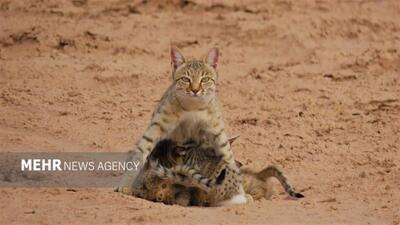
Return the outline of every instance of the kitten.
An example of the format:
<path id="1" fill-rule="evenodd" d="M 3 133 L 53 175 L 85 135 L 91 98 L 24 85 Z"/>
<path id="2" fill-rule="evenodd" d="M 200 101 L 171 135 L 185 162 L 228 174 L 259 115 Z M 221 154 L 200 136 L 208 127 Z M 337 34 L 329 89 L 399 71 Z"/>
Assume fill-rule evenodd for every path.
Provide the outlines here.
<path id="1" fill-rule="evenodd" d="M 169 204 L 188 204 L 192 205 L 205 206 L 227 204 L 234 204 L 230 200 L 241 193 L 241 178 L 239 169 L 236 165 L 233 167 L 224 161 L 222 156 L 218 151 L 217 137 L 207 129 L 207 123 L 203 121 L 193 122 L 190 120 L 185 120 L 178 125 L 167 139 L 159 141 L 148 157 L 143 172 L 144 181 L 142 186 L 138 188 L 134 188 L 131 194 L 143 198 L 154 201 L 163 202 Z M 198 191 L 202 199 L 198 197 L 191 198 L 193 191 Z M 204 190 L 205 194 L 201 193 Z"/>

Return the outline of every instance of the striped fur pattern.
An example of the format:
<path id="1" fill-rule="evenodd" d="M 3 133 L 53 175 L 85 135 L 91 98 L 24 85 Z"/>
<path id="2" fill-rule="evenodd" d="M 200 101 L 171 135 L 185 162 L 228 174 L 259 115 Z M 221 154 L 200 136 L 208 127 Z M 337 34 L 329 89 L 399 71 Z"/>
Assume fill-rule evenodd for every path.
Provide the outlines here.
<path id="1" fill-rule="evenodd" d="M 236 165 L 232 166 L 224 161 L 223 158 L 217 150 L 218 146 L 215 135 L 209 132 L 206 123 L 202 121 L 192 123 L 184 120 L 175 130 L 171 135 L 171 139 L 159 141 L 158 145 L 162 150 L 155 148 L 149 158 L 149 164 L 153 166 L 155 173 L 160 179 L 169 179 L 172 183 L 183 185 L 187 187 L 191 194 L 187 196 L 191 199 L 187 201 L 192 205 L 203 206 L 214 206 L 219 205 L 237 195 L 245 195 L 241 186 L 241 178 L 240 171 Z"/>
<path id="2" fill-rule="evenodd" d="M 170 179 L 174 183 L 182 184 L 188 187 L 192 186 L 197 187 L 203 190 L 208 191 L 212 188 L 217 184 L 217 178 L 212 179 L 201 174 L 199 170 L 187 165 L 179 165 L 171 168 L 163 167 L 164 166 L 159 166 L 155 168 L 155 172 L 157 176 L 163 179 Z"/>
<path id="3" fill-rule="evenodd" d="M 303 198 L 302 194 L 295 192 L 282 170 L 274 166 L 270 166 L 264 169 L 259 172 L 255 172 L 249 169 L 242 169 L 240 173 L 230 169 L 228 164 L 224 163 L 221 156 L 217 156 L 213 142 L 213 136 L 208 133 L 204 130 L 204 123 L 198 123 L 182 122 L 170 135 L 170 139 L 161 140 L 156 146 L 149 156 L 144 169 L 145 173 L 144 186 L 140 189 L 136 189 L 132 194 L 139 197 L 168 204 L 192 205 L 201 206 L 220 205 L 223 200 L 232 196 L 232 193 L 238 192 L 238 182 L 242 184 L 248 200 L 265 198 L 268 199 L 272 194 L 271 178 L 275 178 L 279 180 L 287 193 L 294 198 Z M 237 167 L 241 167 L 241 163 L 236 161 Z M 230 138 L 231 143 L 238 137 Z"/>
<path id="4" fill-rule="evenodd" d="M 168 166 L 168 169 L 164 167 L 157 175 L 161 178 L 167 178 L 174 182 L 190 187 L 198 187 L 199 189 L 193 192 L 191 200 L 193 205 L 207 205 L 216 204 L 219 200 L 209 198 L 212 194 L 212 190 L 218 188 L 221 193 L 229 193 L 229 188 L 233 188 L 229 182 L 223 183 L 224 179 L 229 179 L 229 172 L 233 172 L 220 158 L 216 156 L 214 148 L 217 147 L 212 145 L 213 137 L 202 129 L 202 124 L 183 124 L 177 129 L 180 132 L 173 132 L 172 135 L 176 140 L 186 140 L 190 137 L 197 137 L 197 139 L 192 139 L 180 145 L 176 144 L 173 148 L 164 147 L 166 153 L 170 152 L 169 157 L 165 157 L 162 164 Z M 241 181 L 245 192 L 252 199 L 259 199 L 264 198 L 269 199 L 273 192 L 271 181 L 272 177 L 278 180 L 287 194 L 293 198 L 301 198 L 305 197 L 301 193 L 295 192 L 287 177 L 281 169 L 276 166 L 269 166 L 258 172 L 245 168 L 236 174 L 232 173 L 236 181 Z M 230 145 L 237 137 L 237 136 L 229 139 Z M 236 161 L 237 167 L 241 167 L 241 163 Z M 224 171 L 223 177 L 220 171 Z M 214 171 L 212 174 L 208 171 Z M 216 179 L 217 174 L 219 179 Z M 198 184 L 197 186 L 192 184 Z"/>
<path id="5" fill-rule="evenodd" d="M 165 203 L 166 204 L 175 204 L 188 205 L 188 198 L 181 200 L 183 197 L 189 195 L 189 193 L 185 194 L 187 191 L 187 187 L 171 181 L 170 179 L 160 178 L 160 162 L 162 162 L 164 166 L 172 166 L 173 165 L 168 163 L 175 163 L 170 159 L 173 159 L 175 152 L 170 150 L 174 150 L 174 146 L 171 141 L 167 140 L 161 140 L 149 156 L 144 166 L 142 171 L 143 181 L 141 185 L 130 188 L 124 192 L 124 193 L 152 201 Z M 157 157 L 161 160 L 156 160 Z M 166 168 L 168 167 L 161 167 Z"/>
<path id="6" fill-rule="evenodd" d="M 148 157 L 147 161 L 144 167 L 144 181 L 142 186 L 131 193 L 136 196 L 150 200 L 172 204 L 206 206 L 215 205 L 228 200 L 234 196 L 244 194 L 241 184 L 241 179 L 240 172 L 237 166 L 233 167 L 229 164 L 225 162 L 220 154 L 216 149 L 218 146 L 215 141 L 216 137 L 207 130 L 207 124 L 203 121 L 193 122 L 190 120 L 185 120 L 178 125 L 176 129 L 170 133 L 169 138 L 159 141 Z"/>
<path id="7" fill-rule="evenodd" d="M 224 125 L 219 107 L 215 96 L 217 76 L 216 67 L 219 55 L 218 49 L 212 49 L 206 57 L 202 60 L 186 60 L 177 48 L 172 48 L 171 54 L 173 69 L 173 82 L 161 99 L 159 104 L 152 117 L 150 125 L 146 130 L 137 145 L 138 150 L 142 152 L 145 158 L 151 152 L 156 142 L 177 126 L 180 121 L 189 119 L 206 121 L 207 125 L 212 132 L 217 137 L 217 141 L 220 146 L 219 150 L 227 161 L 233 161 L 228 140 L 224 130 Z"/>
<path id="8" fill-rule="evenodd" d="M 294 189 L 282 171 L 282 170 L 275 166 L 269 166 L 258 172 L 255 172 L 249 169 L 241 169 L 243 177 L 243 187 L 246 193 L 250 195 L 255 200 L 263 198 L 269 199 L 272 194 L 272 186 L 270 182 L 269 182 L 271 178 L 276 178 L 280 183 L 288 195 L 295 199 L 305 197 L 301 193 L 295 192 Z"/>
<path id="9" fill-rule="evenodd" d="M 219 56 L 219 50 L 216 48 L 211 49 L 207 55 L 201 60 L 193 59 L 186 59 L 176 47 L 171 48 L 172 80 L 171 84 L 162 97 L 152 116 L 150 124 L 145 131 L 143 135 L 136 144 L 136 149 L 143 154 L 143 163 L 158 141 L 165 138 L 181 121 L 186 120 L 196 121 L 199 120 L 205 121 L 206 125 L 209 130 L 215 137 L 215 141 L 218 146 L 216 149 L 222 157 L 224 161 L 230 164 L 234 167 L 235 165 L 227 135 L 224 128 L 224 124 L 221 111 L 216 97 L 217 73 L 217 67 Z M 123 192 L 131 187 L 140 188 L 143 182 L 143 171 L 140 171 L 138 176 L 134 177 L 131 173 L 127 173 L 118 190 Z"/>

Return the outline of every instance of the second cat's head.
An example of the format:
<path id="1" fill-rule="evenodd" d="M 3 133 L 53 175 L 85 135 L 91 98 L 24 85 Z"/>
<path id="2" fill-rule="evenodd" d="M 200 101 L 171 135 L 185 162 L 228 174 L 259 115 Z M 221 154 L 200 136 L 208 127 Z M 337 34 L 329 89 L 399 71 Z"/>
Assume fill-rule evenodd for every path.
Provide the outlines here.
<path id="1" fill-rule="evenodd" d="M 185 107 L 199 107 L 206 106 L 215 96 L 217 76 L 216 68 L 218 63 L 219 54 L 219 50 L 216 48 L 211 49 L 207 55 L 202 60 L 192 59 L 186 59 L 180 51 L 176 48 L 172 46 L 171 51 L 171 62 L 173 69 L 173 76 L 176 99 Z"/>

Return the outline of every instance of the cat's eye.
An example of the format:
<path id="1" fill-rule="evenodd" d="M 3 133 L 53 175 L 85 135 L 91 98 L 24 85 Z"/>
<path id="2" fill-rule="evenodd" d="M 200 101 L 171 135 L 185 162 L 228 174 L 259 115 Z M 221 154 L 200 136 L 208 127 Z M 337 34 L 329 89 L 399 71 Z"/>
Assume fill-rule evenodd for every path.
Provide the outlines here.
<path id="1" fill-rule="evenodd" d="M 201 79 L 201 83 L 202 81 L 204 83 L 209 81 L 211 79 L 208 77 L 204 77 Z"/>
<path id="2" fill-rule="evenodd" d="M 187 77 L 183 77 L 180 79 L 184 82 L 189 83 L 190 81 L 191 80 Z"/>

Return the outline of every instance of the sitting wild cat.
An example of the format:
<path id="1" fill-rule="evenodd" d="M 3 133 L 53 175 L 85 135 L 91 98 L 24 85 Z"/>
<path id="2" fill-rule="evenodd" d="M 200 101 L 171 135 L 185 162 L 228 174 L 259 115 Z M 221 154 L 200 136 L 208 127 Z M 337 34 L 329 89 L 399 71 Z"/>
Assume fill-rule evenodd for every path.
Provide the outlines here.
<path id="1" fill-rule="evenodd" d="M 208 130 L 214 135 L 218 153 L 224 162 L 230 165 L 234 170 L 238 170 L 237 166 L 230 148 L 230 144 L 224 128 L 222 113 L 218 105 L 216 94 L 217 81 L 218 79 L 217 68 L 219 56 L 219 50 L 216 48 L 211 49 L 207 55 L 202 59 L 187 59 L 182 55 L 178 49 L 173 47 L 171 48 L 172 82 L 170 86 L 166 91 L 161 99 L 152 116 L 150 124 L 145 131 L 142 137 L 137 143 L 135 150 L 142 153 L 144 165 L 148 156 L 158 142 L 169 133 L 183 120 L 194 121 L 201 120 L 205 122 Z M 126 173 L 118 191 L 129 194 L 138 189 L 143 188 L 144 171 L 142 168 L 136 177 L 131 171 Z M 245 195 L 241 184 L 238 184 L 239 193 L 226 202 L 226 204 L 239 204 L 246 203 Z"/>

